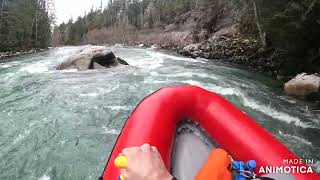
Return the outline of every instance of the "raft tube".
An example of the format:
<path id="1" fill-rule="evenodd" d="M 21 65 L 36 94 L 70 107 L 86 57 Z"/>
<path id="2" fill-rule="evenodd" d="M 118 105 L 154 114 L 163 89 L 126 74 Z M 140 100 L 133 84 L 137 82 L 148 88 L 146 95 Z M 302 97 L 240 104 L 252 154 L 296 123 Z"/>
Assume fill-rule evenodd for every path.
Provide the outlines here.
<path id="1" fill-rule="evenodd" d="M 168 169 L 172 168 L 173 160 L 173 153 L 176 137 L 176 131 L 179 124 L 185 120 L 190 120 L 202 127 L 209 137 L 221 148 L 227 151 L 234 159 L 243 161 L 254 160 L 258 163 L 255 173 L 259 174 L 260 167 L 273 166 L 279 167 L 292 166 L 304 166 L 308 169 L 308 166 L 304 164 L 293 165 L 284 163 L 284 160 L 291 159 L 300 159 L 256 122 L 221 96 L 201 88 L 194 86 L 178 86 L 171 87 L 163 88 L 152 94 L 143 100 L 129 117 L 117 141 L 102 175 L 101 179 L 106 180 L 117 180 L 120 173 L 113 163 L 115 159 L 124 148 L 138 146 L 147 143 L 157 147 Z M 313 173 L 291 173 L 298 180 L 316 180 L 320 177 L 313 171 Z"/>

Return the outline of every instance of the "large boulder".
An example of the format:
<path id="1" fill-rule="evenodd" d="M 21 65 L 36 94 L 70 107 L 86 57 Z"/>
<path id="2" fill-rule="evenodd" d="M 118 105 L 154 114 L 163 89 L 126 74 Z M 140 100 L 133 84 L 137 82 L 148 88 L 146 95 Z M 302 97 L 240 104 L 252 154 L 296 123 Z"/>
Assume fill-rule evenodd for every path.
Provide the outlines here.
<path id="1" fill-rule="evenodd" d="M 315 74 L 309 75 L 305 74 L 307 73 L 303 73 L 298 75 L 297 76 L 289 81 L 285 84 L 285 91 L 288 95 L 301 96 L 307 96 L 314 93 L 318 93 L 319 92 L 320 84 L 320 77 Z"/>
<path id="2" fill-rule="evenodd" d="M 197 43 L 198 44 L 192 44 L 188 45 L 183 48 L 183 51 L 188 52 L 199 51 L 199 48 L 201 44 Z"/>
<path id="3" fill-rule="evenodd" d="M 198 57 L 200 52 L 201 52 L 200 48 L 201 44 L 199 43 L 195 44 L 191 44 L 184 47 L 181 52 L 183 55 L 193 57 L 193 58 Z"/>
<path id="4" fill-rule="evenodd" d="M 118 58 L 114 55 L 112 51 L 106 47 L 102 46 L 86 46 L 75 54 L 68 58 L 57 67 L 57 70 L 76 69 L 80 71 L 84 71 L 90 69 L 103 69 L 117 66 L 122 65 L 129 65 L 128 63 L 120 58 Z"/>
<path id="5" fill-rule="evenodd" d="M 226 27 L 223 28 L 214 33 L 214 36 L 224 36 L 231 37 L 237 35 L 239 32 L 238 25 L 234 24 L 233 25 Z"/>

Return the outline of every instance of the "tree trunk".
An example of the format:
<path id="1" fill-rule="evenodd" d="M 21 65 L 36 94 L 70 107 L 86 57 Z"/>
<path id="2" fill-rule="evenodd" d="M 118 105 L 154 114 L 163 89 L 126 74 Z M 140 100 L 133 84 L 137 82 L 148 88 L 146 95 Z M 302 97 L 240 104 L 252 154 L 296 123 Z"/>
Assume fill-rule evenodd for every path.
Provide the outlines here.
<path id="1" fill-rule="evenodd" d="M 259 15 L 260 7 L 260 0 L 252 0 L 254 11 L 255 19 L 256 23 L 259 33 L 260 42 L 262 46 L 262 48 L 266 48 L 267 44 L 266 43 L 266 34 L 263 30 L 261 26 L 260 17 L 259 18 L 260 14 Z"/>
<path id="2" fill-rule="evenodd" d="M 5 1 L 5 0 L 2 0 L 1 8 L 0 15 L 0 29 L 1 31 L 2 23 L 3 12 Z"/>
<path id="3" fill-rule="evenodd" d="M 143 28 L 144 23 L 144 19 L 143 6 L 143 1 L 141 1 L 141 28 Z"/>
<path id="4" fill-rule="evenodd" d="M 36 27 L 35 32 L 35 46 L 37 46 L 38 38 L 38 16 L 36 13 L 35 22 L 35 29 Z"/>
<path id="5" fill-rule="evenodd" d="M 28 46 L 30 49 L 31 45 L 31 43 L 30 45 L 33 32 L 33 29 L 35 22 L 38 12 L 38 1 L 36 1 L 36 8 L 34 17 L 31 25 L 31 29 L 28 42 Z"/>
<path id="6" fill-rule="evenodd" d="M 306 20 L 308 16 L 309 13 L 311 12 L 315 5 L 318 0 L 315 0 L 311 3 L 310 4 L 307 10 L 304 14 L 303 16 L 303 20 Z"/>

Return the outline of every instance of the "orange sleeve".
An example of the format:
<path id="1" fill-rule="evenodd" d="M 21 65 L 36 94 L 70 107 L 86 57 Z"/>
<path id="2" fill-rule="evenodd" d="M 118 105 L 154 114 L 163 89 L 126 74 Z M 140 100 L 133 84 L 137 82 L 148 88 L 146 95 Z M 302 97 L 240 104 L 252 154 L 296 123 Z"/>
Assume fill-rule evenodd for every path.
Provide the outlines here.
<path id="1" fill-rule="evenodd" d="M 231 172 L 227 169 L 231 163 L 231 161 L 229 157 L 227 152 L 222 149 L 216 149 L 214 150 L 213 150 L 209 156 L 209 157 L 205 164 L 197 175 L 195 179 L 196 180 L 231 180 L 232 178 Z"/>

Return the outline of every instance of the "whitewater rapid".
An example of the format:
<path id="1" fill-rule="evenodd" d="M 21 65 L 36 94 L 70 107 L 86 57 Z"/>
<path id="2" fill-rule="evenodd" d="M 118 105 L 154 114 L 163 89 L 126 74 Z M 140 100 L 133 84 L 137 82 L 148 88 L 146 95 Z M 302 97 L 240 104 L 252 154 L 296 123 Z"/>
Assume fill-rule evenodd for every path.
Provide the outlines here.
<path id="1" fill-rule="evenodd" d="M 41 180 L 64 179 L 97 179 L 101 174 L 109 154 L 121 129 L 127 118 L 139 102 L 146 96 L 162 87 L 176 85 L 196 85 L 217 93 L 223 96 L 244 112 L 254 119 L 300 157 L 317 160 L 315 167 L 319 170 L 320 148 L 320 113 L 312 110 L 308 103 L 294 99 L 283 94 L 280 83 L 256 73 L 249 72 L 245 69 L 218 61 L 182 57 L 166 51 L 161 50 L 138 48 L 110 47 L 116 55 L 126 60 L 131 66 L 111 69 L 80 72 L 74 70 L 56 71 L 55 67 L 71 54 L 77 51 L 81 47 L 63 47 L 36 54 L 12 58 L 0 63 L 0 179 L 37 179 Z"/>

